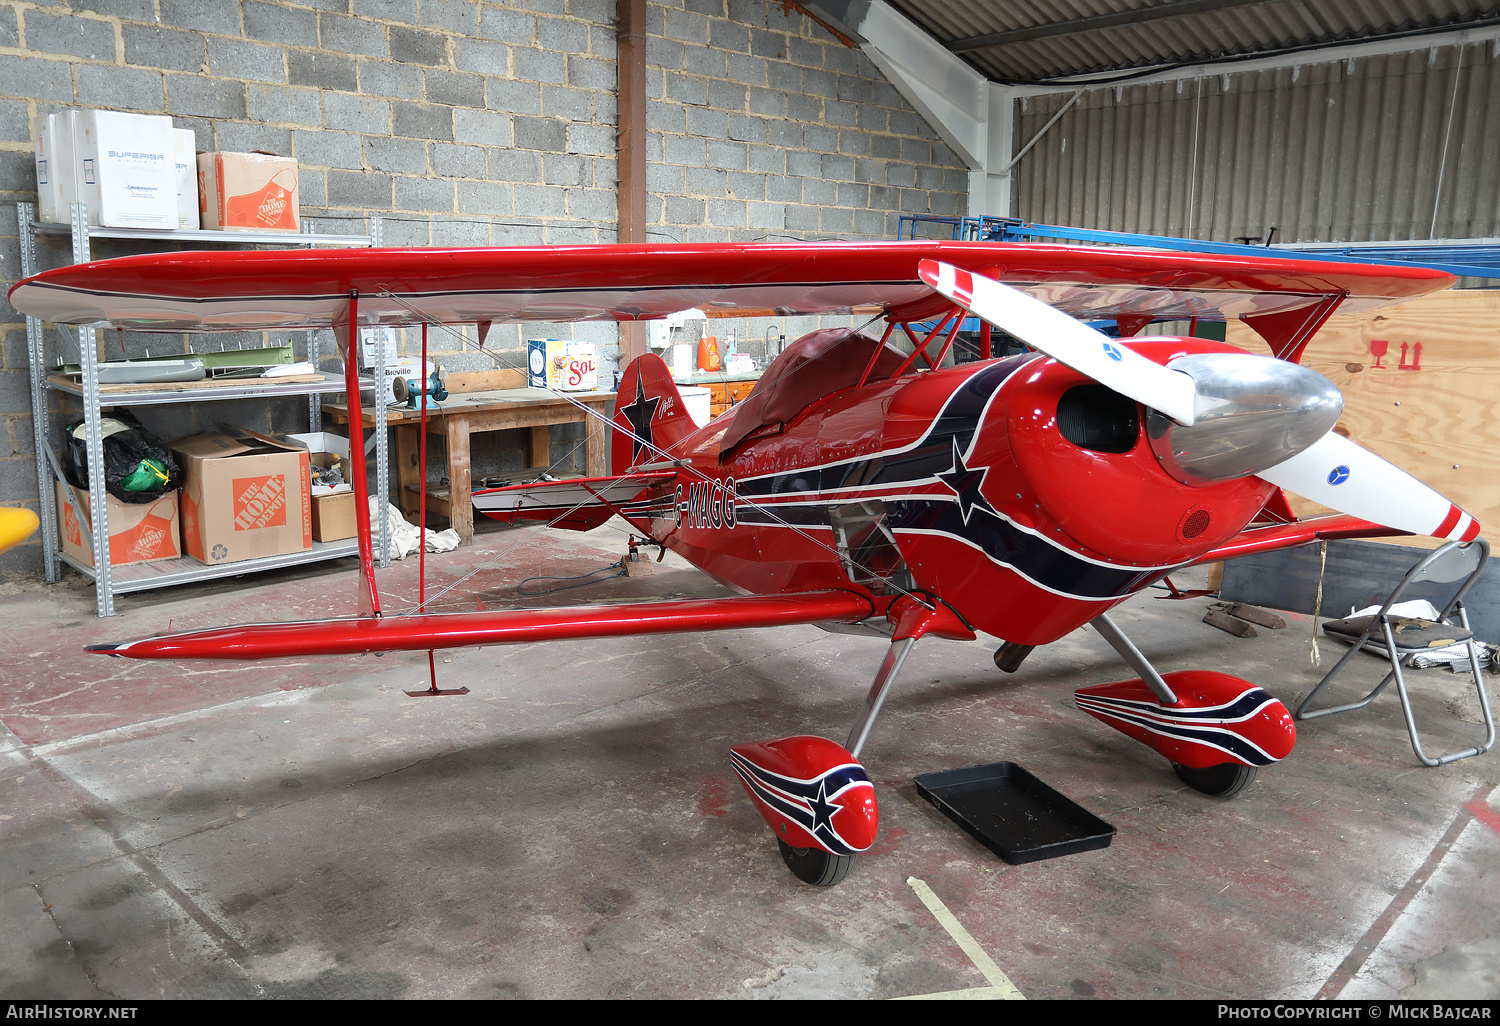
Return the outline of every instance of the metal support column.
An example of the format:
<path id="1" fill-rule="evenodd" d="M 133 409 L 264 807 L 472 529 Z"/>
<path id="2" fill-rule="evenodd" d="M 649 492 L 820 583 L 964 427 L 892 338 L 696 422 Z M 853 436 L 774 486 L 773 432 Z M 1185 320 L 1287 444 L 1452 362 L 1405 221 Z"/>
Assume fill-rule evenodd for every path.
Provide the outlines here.
<path id="1" fill-rule="evenodd" d="M 59 542 L 53 476 L 48 457 L 50 452 L 50 429 L 45 377 L 46 373 L 44 338 L 41 321 L 32 317 L 26 317 L 26 327 L 30 391 L 32 408 L 34 451 L 36 459 L 39 496 L 39 513 L 43 550 L 45 580 L 50 584 L 60 581 Z M 35 233 L 32 227 L 34 208 L 32 203 L 22 202 L 17 204 L 20 251 L 21 279 L 29 277 L 38 271 L 35 248 Z"/>
<path id="2" fill-rule="evenodd" d="M 100 402 L 97 339 L 93 326 L 80 326 L 78 333 L 80 366 L 82 370 L 83 404 L 86 438 L 91 535 L 97 616 L 102 617 L 113 616 L 113 586 L 108 545 L 109 535 Z M 89 228 L 86 204 L 75 201 L 71 206 L 72 258 L 74 264 L 86 263 L 90 258 Z"/>

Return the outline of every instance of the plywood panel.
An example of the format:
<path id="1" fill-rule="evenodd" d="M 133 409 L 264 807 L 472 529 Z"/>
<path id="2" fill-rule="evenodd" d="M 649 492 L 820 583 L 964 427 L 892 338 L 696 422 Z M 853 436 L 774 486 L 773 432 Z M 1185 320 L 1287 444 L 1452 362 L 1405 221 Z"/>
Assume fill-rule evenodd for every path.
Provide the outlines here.
<path id="1" fill-rule="evenodd" d="M 1344 394 L 1345 410 L 1339 426 L 1353 439 L 1432 486 L 1475 515 L 1488 533 L 1500 529 L 1500 425 L 1494 413 L 1500 401 L 1500 291 L 1465 290 L 1441 293 L 1356 316 L 1335 316 L 1321 329 L 1308 348 L 1303 362 L 1331 379 Z M 1227 341 L 1254 352 L 1267 353 L 1265 344 L 1248 326 L 1230 323 Z M 1294 496 L 1292 506 L 1301 515 L 1323 508 Z M 1405 538 L 1401 544 L 1419 544 L 1417 539 Z"/>

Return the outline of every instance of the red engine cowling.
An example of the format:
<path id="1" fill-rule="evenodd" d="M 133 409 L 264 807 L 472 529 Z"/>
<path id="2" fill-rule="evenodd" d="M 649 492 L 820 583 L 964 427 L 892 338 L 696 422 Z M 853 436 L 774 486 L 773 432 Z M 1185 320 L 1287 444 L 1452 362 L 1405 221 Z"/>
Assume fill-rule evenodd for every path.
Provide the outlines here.
<path id="1" fill-rule="evenodd" d="M 822 737 L 804 735 L 732 746 L 731 763 L 762 816 L 778 838 L 793 848 L 818 848 L 836 855 L 852 855 L 872 847 L 878 828 L 878 811 L 874 788 L 858 761 L 843 746 Z"/>

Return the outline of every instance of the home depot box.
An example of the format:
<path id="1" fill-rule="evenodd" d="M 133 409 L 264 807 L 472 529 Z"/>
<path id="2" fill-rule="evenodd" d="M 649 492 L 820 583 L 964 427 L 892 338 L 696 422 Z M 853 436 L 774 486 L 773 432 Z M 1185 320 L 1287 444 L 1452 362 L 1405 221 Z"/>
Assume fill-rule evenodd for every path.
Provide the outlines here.
<path id="1" fill-rule="evenodd" d="M 197 154 L 199 184 L 201 227 L 206 230 L 300 231 L 297 159 L 267 154 L 222 152 Z"/>
<path id="2" fill-rule="evenodd" d="M 356 510 L 348 438 L 328 431 L 286 435 L 289 440 L 308 447 L 311 470 L 311 520 L 313 541 L 330 542 L 354 537 L 357 532 L 355 517 Z M 340 483 L 333 485 L 320 483 L 318 469 L 338 467 Z"/>
<path id="3" fill-rule="evenodd" d="M 178 226 L 173 126 L 170 117 L 97 110 L 65 112 L 71 119 L 72 156 L 70 161 L 76 186 L 76 199 L 87 204 L 89 223 L 103 226 L 171 230 Z"/>
<path id="4" fill-rule="evenodd" d="M 307 452 L 259 435 L 238 440 L 214 431 L 171 443 L 171 447 L 180 457 L 187 475 L 180 506 L 184 546 L 188 554 L 209 565 L 305 550 L 312 547 L 309 466 Z"/>
<path id="5" fill-rule="evenodd" d="M 174 488 L 150 504 L 129 504 L 105 493 L 110 566 L 180 557 L 179 528 L 179 492 Z M 85 566 L 94 566 L 92 547 L 85 538 L 83 528 L 92 530 L 89 492 L 68 485 L 83 517 L 82 529 L 77 515 L 69 504 L 61 482 L 54 482 L 55 487 L 63 552 Z"/>
<path id="6" fill-rule="evenodd" d="M 597 364 L 595 344 L 551 339 L 528 339 L 528 387 L 554 389 L 562 391 L 595 391 L 597 387 Z"/>

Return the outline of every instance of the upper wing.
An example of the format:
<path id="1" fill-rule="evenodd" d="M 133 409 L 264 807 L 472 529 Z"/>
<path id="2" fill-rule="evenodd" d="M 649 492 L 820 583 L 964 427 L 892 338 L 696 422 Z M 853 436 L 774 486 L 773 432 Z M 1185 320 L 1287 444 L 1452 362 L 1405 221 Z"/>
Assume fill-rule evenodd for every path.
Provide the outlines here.
<path id="1" fill-rule="evenodd" d="M 636 245 L 326 251 L 191 252 L 134 256 L 67 266 L 32 276 L 13 287 L 8 299 L 20 312 L 58 323 L 99 324 L 140 331 L 260 330 L 328 327 L 347 317 L 351 292 L 357 291 L 361 324 L 398 324 L 653 319 L 694 307 L 725 316 L 821 314 L 875 306 L 901 320 L 921 319 L 949 307 L 917 275 L 921 259 L 936 259 L 1015 285 L 1067 313 L 1083 317 L 1292 317 L 1344 295 L 1346 313 L 1451 286 L 1453 277 L 1427 268 L 1331 263 L 1274 256 L 1244 257 L 1096 247 L 955 242 L 837 243 Z"/>
<path id="2" fill-rule="evenodd" d="M 357 654 L 398 650 L 416 651 L 499 644 L 612 637 L 831 622 L 855 623 L 875 613 L 869 599 L 855 592 L 829 590 L 777 596 L 738 596 L 726 598 L 580 606 L 545 609 L 498 610 L 245 625 L 163 635 L 132 641 L 92 645 L 88 651 L 132 658 L 187 659 L 246 659 Z"/>
<path id="3" fill-rule="evenodd" d="M 474 508 L 501 522 L 534 521 L 575 530 L 590 530 L 603 524 L 614 513 L 643 514 L 649 511 L 633 501 L 652 484 L 664 484 L 675 479 L 675 472 L 631 473 L 614 477 L 558 480 L 476 490 L 472 495 Z"/>

